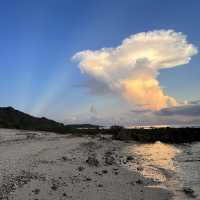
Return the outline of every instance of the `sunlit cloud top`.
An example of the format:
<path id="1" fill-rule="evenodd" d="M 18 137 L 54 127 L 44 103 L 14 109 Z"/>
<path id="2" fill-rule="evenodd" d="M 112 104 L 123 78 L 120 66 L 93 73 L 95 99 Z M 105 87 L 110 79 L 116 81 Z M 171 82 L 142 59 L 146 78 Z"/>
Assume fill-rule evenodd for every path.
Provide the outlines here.
<path id="1" fill-rule="evenodd" d="M 159 70 L 166 68 L 171 68 L 188 63 L 193 55 L 197 54 L 198 50 L 193 44 L 188 43 L 186 36 L 183 33 L 172 30 L 156 30 L 152 31 L 139 33 L 130 36 L 122 41 L 120 45 L 114 48 L 103 48 L 99 50 L 85 50 L 77 53 L 73 56 L 73 60 L 76 60 L 79 64 L 80 71 L 92 78 L 99 81 L 99 84 L 104 83 L 110 91 L 114 92 L 132 105 L 136 105 L 145 109 L 158 110 L 165 107 L 174 106 L 178 104 L 175 98 L 165 95 L 157 79 Z"/>

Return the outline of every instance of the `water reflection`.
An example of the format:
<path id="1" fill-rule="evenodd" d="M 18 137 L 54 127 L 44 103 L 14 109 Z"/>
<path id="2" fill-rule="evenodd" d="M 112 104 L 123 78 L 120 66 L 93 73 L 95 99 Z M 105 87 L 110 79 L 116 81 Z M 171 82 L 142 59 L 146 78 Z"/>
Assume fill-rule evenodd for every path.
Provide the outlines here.
<path id="1" fill-rule="evenodd" d="M 138 164 L 137 168 L 137 170 L 140 165 L 139 169 L 143 176 L 153 179 L 156 181 L 163 182 L 169 177 L 172 172 L 176 170 L 176 166 L 173 160 L 175 156 L 182 152 L 181 151 L 181 150 L 171 145 L 166 144 L 159 142 L 155 142 L 157 143 L 149 144 L 141 144 L 133 145 L 128 147 L 128 152 L 133 155 L 136 156 Z M 133 169 L 135 167 L 133 166 L 129 166 Z"/>
<path id="2" fill-rule="evenodd" d="M 154 181 L 153 185 L 150 185 L 150 187 L 166 187 L 174 193 L 174 200 L 188 200 L 191 198 L 183 192 L 183 187 L 190 188 L 195 192 L 196 199 L 200 199 L 200 182 L 200 143 L 187 144 L 175 146 L 174 145 L 166 144 L 158 142 L 151 144 L 133 144 L 129 146 L 125 149 L 126 153 L 132 154 L 136 159 L 131 165 L 127 166 L 130 169 L 136 171 L 140 173 L 145 177 Z"/>

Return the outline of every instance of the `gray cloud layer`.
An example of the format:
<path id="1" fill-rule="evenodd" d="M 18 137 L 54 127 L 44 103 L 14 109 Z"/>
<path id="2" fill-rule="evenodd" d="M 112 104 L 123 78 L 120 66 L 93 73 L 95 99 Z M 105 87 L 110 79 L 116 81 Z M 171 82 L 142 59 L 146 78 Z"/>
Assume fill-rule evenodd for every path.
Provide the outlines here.
<path id="1" fill-rule="evenodd" d="M 161 111 L 156 112 L 156 114 L 163 116 L 170 116 L 174 115 L 185 116 L 191 116 L 195 117 L 199 116 L 200 118 L 200 103 L 198 103 L 196 102 L 192 104 L 179 106 L 175 107 L 166 108 L 159 110 Z"/>

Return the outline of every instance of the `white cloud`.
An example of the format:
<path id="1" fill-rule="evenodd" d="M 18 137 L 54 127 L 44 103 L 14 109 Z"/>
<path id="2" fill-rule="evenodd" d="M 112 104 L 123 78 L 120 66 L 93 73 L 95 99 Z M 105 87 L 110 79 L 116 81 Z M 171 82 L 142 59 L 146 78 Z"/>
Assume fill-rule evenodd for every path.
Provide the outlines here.
<path id="1" fill-rule="evenodd" d="M 157 79 L 158 74 L 160 69 L 171 68 L 188 63 L 193 55 L 197 54 L 197 48 L 191 44 L 188 43 L 184 34 L 176 32 L 172 30 L 158 30 L 156 31 L 144 32 L 133 35 L 123 40 L 121 44 L 115 48 L 105 48 L 95 51 L 87 50 L 76 53 L 72 59 L 78 61 L 81 72 L 86 74 L 90 77 L 106 85 L 108 89 L 121 96 L 131 104 L 134 105 L 138 105 L 145 109 L 158 110 L 165 107 L 172 106 L 176 106 L 177 104 L 176 100 L 172 97 L 165 95 Z"/>

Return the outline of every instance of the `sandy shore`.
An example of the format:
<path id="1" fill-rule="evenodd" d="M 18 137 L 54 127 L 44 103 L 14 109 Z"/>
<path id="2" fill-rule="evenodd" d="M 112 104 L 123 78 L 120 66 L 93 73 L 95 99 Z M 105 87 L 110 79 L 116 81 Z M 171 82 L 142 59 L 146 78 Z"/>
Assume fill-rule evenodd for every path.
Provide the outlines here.
<path id="1" fill-rule="evenodd" d="M 128 144 L 120 141 L 114 141 L 106 137 L 99 136 L 94 138 L 88 137 L 76 137 L 69 135 L 65 136 L 52 133 L 12 130 L 0 129 L 0 199 L 7 199 L 26 200 L 30 199 L 37 200 L 59 200 L 70 199 L 75 200 L 79 199 L 84 200 L 140 200 L 144 199 L 151 200 L 164 200 L 171 199 L 172 195 L 165 189 L 151 186 L 157 184 L 152 180 L 143 178 L 140 173 L 129 169 L 129 164 L 133 165 L 137 162 L 134 157 L 127 154 L 122 151 Z"/>

